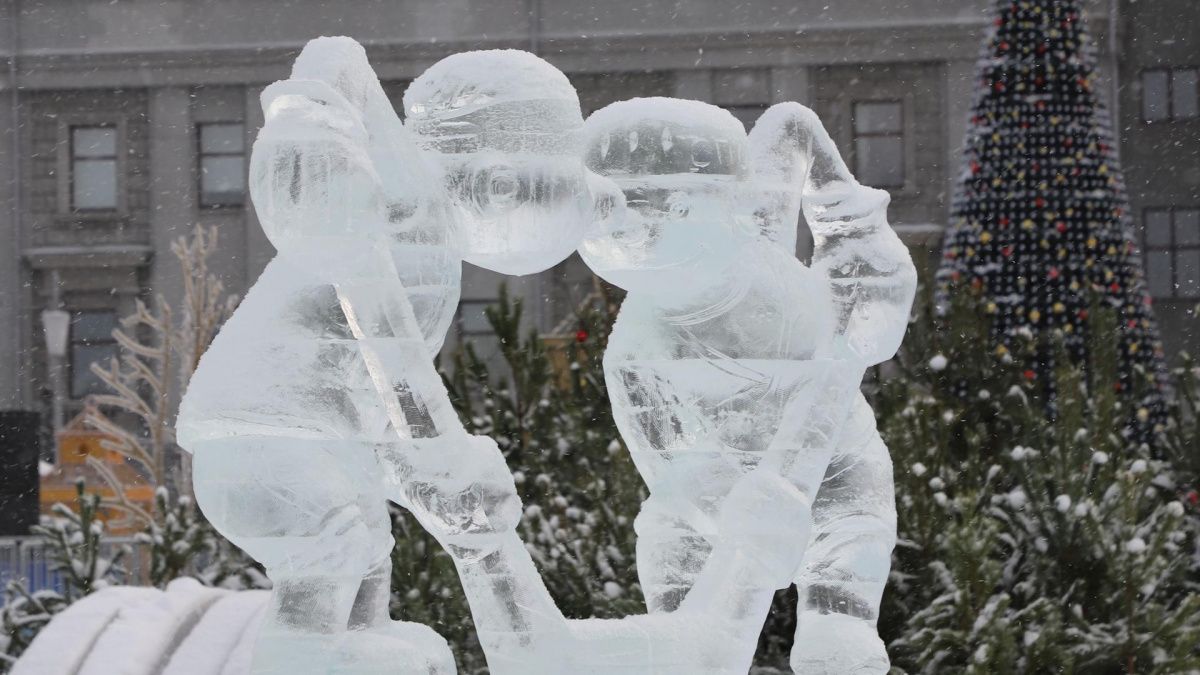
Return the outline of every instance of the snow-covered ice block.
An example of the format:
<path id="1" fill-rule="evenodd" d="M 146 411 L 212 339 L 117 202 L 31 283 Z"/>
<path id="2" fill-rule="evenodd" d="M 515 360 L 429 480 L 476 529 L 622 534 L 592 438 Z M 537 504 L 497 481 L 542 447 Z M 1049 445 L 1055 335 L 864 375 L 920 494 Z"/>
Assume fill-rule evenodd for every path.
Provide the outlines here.
<path id="1" fill-rule="evenodd" d="M 221 675 L 226 672 L 231 675 L 249 672 L 249 655 L 257 627 L 270 596 L 268 591 L 247 591 L 229 594 L 213 603 L 175 651 L 162 675 Z"/>
<path id="2" fill-rule="evenodd" d="M 153 600 L 162 592 L 152 588 L 126 587 L 112 587 L 82 598 L 57 615 L 40 632 L 11 670 L 12 675 L 44 675 L 52 673 L 72 674 L 77 672 L 103 633 L 123 609 Z"/>
<path id="3" fill-rule="evenodd" d="M 171 655 L 196 624 L 211 604 L 229 592 L 202 586 L 195 579 L 184 578 L 173 581 L 165 591 L 122 607 L 97 640 L 79 671 L 79 675 L 148 675 L 160 672 Z"/>
<path id="4" fill-rule="evenodd" d="M 165 590 L 142 587 L 111 587 L 87 596 L 57 615 L 42 631 L 14 666 L 13 675 L 104 675 L 152 673 L 166 675 L 244 675 L 250 672 L 252 648 L 269 596 L 267 591 L 231 591 L 204 587 L 191 579 L 178 579 Z"/>
<path id="5" fill-rule="evenodd" d="M 250 620 L 237 643 L 233 648 L 222 670 L 220 675 L 243 675 L 250 672 L 256 638 L 267 614 L 267 603 L 264 602 Z M 255 593 L 264 593 L 256 590 Z"/>

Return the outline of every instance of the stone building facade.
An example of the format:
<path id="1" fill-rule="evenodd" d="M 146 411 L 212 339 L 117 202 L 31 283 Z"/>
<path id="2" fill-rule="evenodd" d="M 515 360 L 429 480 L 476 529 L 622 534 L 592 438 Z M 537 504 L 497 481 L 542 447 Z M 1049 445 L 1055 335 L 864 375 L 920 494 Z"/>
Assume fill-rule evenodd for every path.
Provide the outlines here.
<path id="1" fill-rule="evenodd" d="M 585 115 L 614 100 L 662 94 L 707 101 L 724 106 L 749 125 L 771 103 L 794 99 L 816 109 L 860 176 L 893 192 L 891 220 L 928 269 L 936 260 L 971 99 L 979 41 L 988 20 L 989 0 L 857 0 L 853 2 L 728 0 L 363 0 L 344 4 L 318 0 L 7 0 L 0 18 L 0 49 L 8 59 L 0 81 L 0 318 L 0 409 L 43 407 L 49 386 L 39 312 L 56 304 L 74 314 L 67 370 L 68 413 L 94 385 L 85 366 L 114 349 L 105 336 L 117 318 L 154 292 L 177 298 L 182 284 L 168 244 L 198 223 L 219 227 L 222 249 L 212 262 L 230 290 L 243 293 L 273 254 L 244 192 L 244 161 L 263 116 L 257 99 L 264 86 L 287 75 L 291 60 L 308 39 L 323 34 L 348 34 L 364 43 L 389 95 L 397 105 L 408 81 L 446 54 L 469 49 L 516 48 L 537 52 L 568 74 L 579 91 Z M 1168 344 L 1176 348 L 1192 342 L 1186 321 L 1200 291 L 1200 226 L 1191 216 L 1200 205 L 1200 120 L 1195 113 L 1198 16 L 1190 0 L 1090 0 L 1088 17 L 1109 100 L 1115 102 L 1126 172 L 1139 226 L 1148 212 L 1154 220 L 1153 261 L 1171 266 L 1171 283 L 1159 284 Z M 587 288 L 588 270 L 575 258 L 546 273 L 507 282 L 526 300 L 529 325 L 546 332 L 562 319 Z M 487 343 L 480 309 L 496 298 L 500 276 L 467 267 L 457 332 Z"/>

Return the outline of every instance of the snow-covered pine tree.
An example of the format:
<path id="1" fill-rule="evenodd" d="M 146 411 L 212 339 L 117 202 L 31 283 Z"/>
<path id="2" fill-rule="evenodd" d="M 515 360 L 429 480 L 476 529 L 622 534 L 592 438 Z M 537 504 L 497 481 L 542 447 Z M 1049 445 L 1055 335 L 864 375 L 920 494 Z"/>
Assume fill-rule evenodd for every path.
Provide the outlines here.
<path id="1" fill-rule="evenodd" d="M 982 296 L 993 327 L 991 346 L 1000 353 L 1011 350 L 1015 333 L 1026 329 L 1037 335 L 1061 332 L 1067 353 L 1078 363 L 1083 363 L 1089 314 L 1095 302 L 1117 309 L 1119 317 L 1119 365 L 1113 382 L 1091 381 L 1092 386 L 1119 390 L 1138 420 L 1131 426 L 1146 432 L 1162 421 L 1165 374 L 1161 344 L 1143 279 L 1140 255 L 1134 243 L 1124 182 L 1114 147 L 1109 114 L 1097 95 L 1093 51 L 1085 33 L 1080 1 L 1075 0 L 995 0 L 994 23 L 984 44 L 977 82 L 978 89 L 966 135 L 964 163 L 957 186 L 938 281 L 942 301 L 968 287 Z M 1047 341 L 1024 362 L 1026 372 L 1052 389 L 1056 364 L 1055 351 Z"/>
<path id="2" fill-rule="evenodd" d="M 55 504 L 52 515 L 42 517 L 40 524 L 32 528 L 33 533 L 41 536 L 49 569 L 61 578 L 61 590 L 45 589 L 30 592 L 22 580 L 10 581 L 4 590 L 6 603 L 0 609 L 0 673 L 7 672 L 9 666 L 28 646 L 37 634 L 55 615 L 77 600 L 93 592 L 124 580 L 125 571 L 120 563 L 130 552 L 126 546 L 110 546 L 103 543 L 104 524 L 100 517 L 102 508 L 99 495 L 87 492 L 84 482 L 76 483 L 79 511 L 75 512 L 63 504 Z"/>
<path id="3" fill-rule="evenodd" d="M 927 309 L 913 326 L 896 365 L 901 373 L 883 383 L 876 409 L 896 467 L 899 537 L 880 627 L 897 666 L 914 673 L 995 672 L 1180 673 L 1200 667 L 1200 577 L 1194 564 L 1200 512 L 1190 496 L 1196 481 L 1193 467 L 1172 465 L 1164 451 L 1122 436 L 1126 418 L 1113 388 L 1085 388 L 1084 377 L 1116 378 L 1117 310 L 1101 308 L 1089 320 L 1088 364 L 1060 358 L 1056 369 L 1057 415 L 1052 421 L 1045 414 L 1044 388 L 1024 375 L 1025 365 L 1042 346 L 1031 331 L 1015 333 L 1002 357 L 977 349 L 990 332 L 969 295 L 962 295 L 940 318 Z"/>
<path id="4" fill-rule="evenodd" d="M 69 603 L 63 595 L 52 589 L 46 589 L 30 592 L 24 582 L 19 580 L 8 583 L 4 591 L 4 603 L 0 610 L 0 673 L 7 672 L 16 659 L 24 652 L 37 634 L 53 617 L 64 609 Z"/>
<path id="5" fill-rule="evenodd" d="M 130 552 L 126 546 L 109 547 L 104 544 L 104 523 L 101 518 L 102 502 L 99 495 L 87 492 L 85 484 L 80 480 L 76 485 L 79 512 L 75 512 L 63 504 L 53 505 L 53 515 L 44 518 L 30 530 L 44 539 L 45 552 L 50 570 L 61 575 L 65 597 L 68 603 L 122 580 L 125 572 L 120 563 Z"/>

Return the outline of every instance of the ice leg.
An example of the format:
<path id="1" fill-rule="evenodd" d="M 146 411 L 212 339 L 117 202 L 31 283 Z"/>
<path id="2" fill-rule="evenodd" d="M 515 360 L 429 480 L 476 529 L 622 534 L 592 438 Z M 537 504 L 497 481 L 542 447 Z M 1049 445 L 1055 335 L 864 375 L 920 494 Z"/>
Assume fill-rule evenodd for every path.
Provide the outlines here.
<path id="1" fill-rule="evenodd" d="M 276 579 L 266 619 L 261 626 L 255 645 L 251 671 L 255 675 L 282 675 L 300 672 L 326 673 L 332 669 L 336 661 L 337 642 L 349 613 L 359 581 L 353 578 L 310 577 Z"/>
<path id="2" fill-rule="evenodd" d="M 393 544 L 373 445 L 356 441 L 253 436 L 211 440 L 195 450 L 195 484 L 197 500 L 207 517 L 227 538 L 263 563 L 274 584 L 270 605 L 256 642 L 252 670 L 256 675 L 294 673 L 355 673 L 396 672 L 400 664 L 409 664 L 408 672 L 453 673 L 453 663 L 444 640 L 425 627 L 387 621 L 388 557 Z"/>
<path id="3" fill-rule="evenodd" d="M 391 564 L 390 559 L 384 559 L 377 564 L 360 583 L 359 588 L 351 609 L 348 628 L 352 630 L 364 629 L 383 624 L 389 620 L 388 608 L 390 600 Z"/>
<path id="4" fill-rule="evenodd" d="M 637 535 L 636 550 L 638 576 L 650 613 L 671 612 L 678 608 L 695 582 L 710 554 L 713 545 L 691 524 L 686 508 L 652 494 L 643 504 L 635 523 Z"/>
<path id="5" fill-rule="evenodd" d="M 357 673 L 378 672 L 388 674 L 400 672 L 427 673 L 439 675 L 453 675 L 456 671 L 455 661 L 444 638 L 423 624 L 391 620 L 389 613 L 391 590 L 391 558 L 385 558 L 375 565 L 365 578 L 361 580 L 350 614 L 348 634 L 340 641 L 340 663 L 335 672 Z"/>
<path id="6" fill-rule="evenodd" d="M 891 461 L 885 446 L 876 429 L 871 408 L 860 396 L 851 414 L 842 443 L 830 465 L 815 501 L 813 539 L 796 582 L 799 590 L 798 625 L 791 661 L 795 673 L 886 673 L 890 667 L 886 650 L 876 631 L 880 601 L 888 577 L 891 551 L 895 542 L 896 520 Z"/>

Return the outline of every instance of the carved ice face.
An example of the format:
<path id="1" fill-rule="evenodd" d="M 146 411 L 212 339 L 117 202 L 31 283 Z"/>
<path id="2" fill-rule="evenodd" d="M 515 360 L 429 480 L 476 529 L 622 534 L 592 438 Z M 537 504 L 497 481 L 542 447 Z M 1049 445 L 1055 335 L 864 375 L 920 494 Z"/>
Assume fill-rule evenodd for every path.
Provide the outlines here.
<path id="1" fill-rule="evenodd" d="M 586 232 L 580 252 L 591 268 L 610 282 L 629 290 L 695 284 L 699 277 L 729 264 L 742 245 L 752 239 L 742 222 L 746 171 L 746 135 L 740 123 L 725 111 L 703 103 L 671 99 L 635 99 L 614 104 L 593 115 L 584 126 L 584 157 L 588 168 L 615 183 L 624 195 L 624 207 Z"/>
<path id="2" fill-rule="evenodd" d="M 440 62 L 415 81 L 405 97 L 409 125 L 425 148 L 440 160 L 444 171 L 446 188 L 460 213 L 463 227 L 463 258 L 474 264 L 506 274 L 526 274 L 543 270 L 566 258 L 577 246 L 585 227 L 592 219 L 592 202 L 578 144 L 582 118 L 576 93 L 560 72 L 531 54 L 511 50 L 456 55 Z"/>

